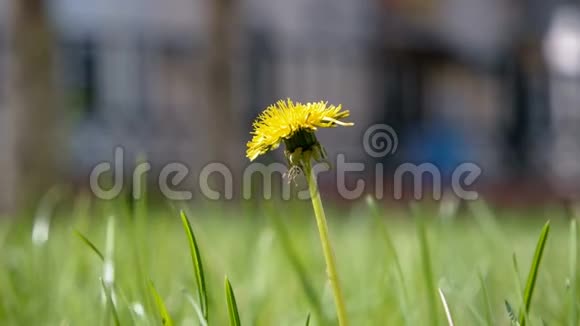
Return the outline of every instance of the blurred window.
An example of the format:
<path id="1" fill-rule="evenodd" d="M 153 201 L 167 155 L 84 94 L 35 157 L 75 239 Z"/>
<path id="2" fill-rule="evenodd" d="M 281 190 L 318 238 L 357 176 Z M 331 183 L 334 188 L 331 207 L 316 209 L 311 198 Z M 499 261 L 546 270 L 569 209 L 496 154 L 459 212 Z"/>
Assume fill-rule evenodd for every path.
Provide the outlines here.
<path id="1" fill-rule="evenodd" d="M 90 117 L 95 114 L 97 109 L 98 89 L 97 45 L 93 39 L 88 38 L 78 41 L 73 41 L 65 43 L 64 48 L 64 55 L 63 73 L 66 86 L 66 99 L 69 106 L 82 117 Z"/>

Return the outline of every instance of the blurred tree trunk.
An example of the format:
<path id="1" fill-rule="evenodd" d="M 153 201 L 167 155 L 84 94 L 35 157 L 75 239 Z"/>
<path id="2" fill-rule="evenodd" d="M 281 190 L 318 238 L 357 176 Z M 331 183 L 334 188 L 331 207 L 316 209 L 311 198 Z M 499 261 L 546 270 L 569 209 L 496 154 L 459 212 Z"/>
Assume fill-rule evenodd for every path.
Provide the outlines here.
<path id="1" fill-rule="evenodd" d="M 12 43 L 13 56 L 11 61 L 10 74 L 9 106 L 12 111 L 14 129 L 15 187 L 15 208 L 29 210 L 34 208 L 39 198 L 59 181 L 58 173 L 59 167 L 57 159 L 63 156 L 58 122 L 64 121 L 62 113 L 58 111 L 54 69 L 55 53 L 54 38 L 46 7 L 47 0 L 14 0 L 10 39 Z"/>
<path id="2" fill-rule="evenodd" d="M 0 93 L 0 182 L 0 218 L 13 211 L 15 194 L 14 193 L 15 178 L 14 177 L 15 166 L 14 157 L 14 131 L 12 110 L 9 110 L 6 99 L 7 89 L 6 84 L 7 78 L 3 70 L 0 83 L 2 95 Z M 3 62 L 0 63 L 5 68 L 6 66 L 5 53 L 2 53 L 3 57 L 1 58 Z M 3 47 L 0 51 L 6 51 Z"/>

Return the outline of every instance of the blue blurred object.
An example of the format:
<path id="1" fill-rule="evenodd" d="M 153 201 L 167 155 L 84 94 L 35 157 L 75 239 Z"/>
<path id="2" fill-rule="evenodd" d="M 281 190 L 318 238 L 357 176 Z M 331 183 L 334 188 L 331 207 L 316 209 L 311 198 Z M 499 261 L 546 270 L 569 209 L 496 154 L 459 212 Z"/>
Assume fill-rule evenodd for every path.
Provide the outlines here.
<path id="1" fill-rule="evenodd" d="M 458 165 L 467 161 L 473 158 L 467 142 L 465 141 L 466 135 L 458 128 L 446 122 L 439 120 L 426 122 L 422 127 L 418 128 L 414 131 L 408 133 L 404 144 L 406 159 L 414 164 L 431 163 L 440 169 L 442 176 L 449 176 Z"/>

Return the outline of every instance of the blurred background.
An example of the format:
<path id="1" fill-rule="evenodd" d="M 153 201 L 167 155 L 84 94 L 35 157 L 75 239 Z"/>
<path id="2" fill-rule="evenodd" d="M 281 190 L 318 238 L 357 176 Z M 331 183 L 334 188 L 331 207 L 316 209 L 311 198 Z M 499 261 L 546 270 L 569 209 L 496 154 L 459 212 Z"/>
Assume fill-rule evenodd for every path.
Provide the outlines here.
<path id="1" fill-rule="evenodd" d="M 253 119 L 269 104 L 288 97 L 298 101 L 326 101 L 349 108 L 356 126 L 321 133 L 320 138 L 331 156 L 345 152 L 348 161 L 378 162 L 363 152 L 362 134 L 372 124 L 385 123 L 395 128 L 400 141 L 397 153 L 379 161 L 391 170 L 403 162 L 431 162 L 446 172 L 462 162 L 475 162 L 484 170 L 476 188 L 492 200 L 530 204 L 551 200 L 570 200 L 580 192 L 580 1 L 503 0 L 238 0 L 98 0 L 0 0 L 0 212 L 9 212 L 32 203 L 56 184 L 71 184 L 81 188 L 88 186 L 90 170 L 101 161 L 112 161 L 115 146 L 125 148 L 125 164 L 130 167 L 140 157 L 146 157 L 155 171 L 168 162 L 182 162 L 191 169 L 186 188 L 192 188 L 202 167 L 211 162 L 222 162 L 238 173 L 248 163 L 244 153 Z M 282 161 L 281 152 L 265 157 L 263 162 Z M 155 173 L 150 173 L 150 183 L 155 184 Z"/>

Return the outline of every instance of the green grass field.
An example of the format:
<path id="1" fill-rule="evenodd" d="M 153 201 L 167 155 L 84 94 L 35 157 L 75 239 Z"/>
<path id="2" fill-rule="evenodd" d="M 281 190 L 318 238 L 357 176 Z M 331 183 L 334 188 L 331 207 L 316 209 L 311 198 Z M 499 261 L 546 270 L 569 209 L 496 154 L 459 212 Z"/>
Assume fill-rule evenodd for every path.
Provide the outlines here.
<path id="1" fill-rule="evenodd" d="M 537 277 L 529 314 L 521 314 L 528 325 L 577 325 L 577 301 L 576 234 L 573 224 L 562 208 L 537 209 L 530 212 L 494 210 L 481 203 L 466 205 L 456 214 L 441 215 L 436 205 L 415 206 L 412 210 L 379 208 L 375 204 L 362 202 L 346 208 L 328 207 L 329 226 L 352 325 L 449 325 L 439 290 L 443 293 L 453 322 L 457 325 L 511 325 L 512 321 L 506 308 L 507 300 L 516 321 L 522 311 L 527 279 L 543 224 L 550 218 L 551 228 Z M 122 205 L 94 205 L 78 200 L 71 209 L 56 210 L 54 214 L 39 215 L 34 219 L 5 219 L 0 226 L 0 325 L 161 325 L 163 307 L 167 308 L 166 325 L 200 325 L 201 303 L 188 240 L 178 209 L 163 207 L 147 210 L 140 204 L 132 209 Z M 331 292 L 325 280 L 325 268 L 315 223 L 309 203 L 265 202 L 258 204 L 197 204 L 186 209 L 201 255 L 206 287 L 209 325 L 229 325 L 224 279 L 226 275 L 232 284 L 242 325 L 304 325 L 310 313 L 312 325 L 336 324 Z M 106 263 L 76 233 L 82 234 L 100 251 Z M 154 291 L 159 294 L 159 301 L 155 302 Z"/>

